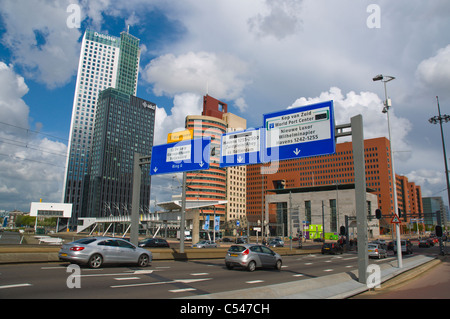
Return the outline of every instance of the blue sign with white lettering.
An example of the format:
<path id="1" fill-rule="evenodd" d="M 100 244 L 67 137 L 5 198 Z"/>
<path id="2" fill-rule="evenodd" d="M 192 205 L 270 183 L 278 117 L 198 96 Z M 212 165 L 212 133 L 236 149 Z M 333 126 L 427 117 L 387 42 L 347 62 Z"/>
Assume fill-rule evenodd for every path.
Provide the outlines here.
<path id="1" fill-rule="evenodd" d="M 294 108 L 263 115 L 265 132 L 264 137 L 264 142 L 265 151 L 263 155 L 263 162 L 267 162 L 322 155 L 331 154 L 335 153 L 335 123 L 333 101 L 326 102 Z"/>
<path id="2" fill-rule="evenodd" d="M 209 169 L 210 163 L 210 151 L 211 137 L 204 137 L 196 139 L 180 141 L 181 142 L 153 146 L 151 156 L 150 175 L 166 174 Z"/>
<path id="3" fill-rule="evenodd" d="M 264 132 L 262 128 L 258 128 L 254 129 L 251 129 L 223 134 L 221 138 L 221 148 L 220 167 L 225 167 L 242 165 L 257 164 L 262 162 L 261 159 L 262 139 L 263 141 L 262 134 Z"/>

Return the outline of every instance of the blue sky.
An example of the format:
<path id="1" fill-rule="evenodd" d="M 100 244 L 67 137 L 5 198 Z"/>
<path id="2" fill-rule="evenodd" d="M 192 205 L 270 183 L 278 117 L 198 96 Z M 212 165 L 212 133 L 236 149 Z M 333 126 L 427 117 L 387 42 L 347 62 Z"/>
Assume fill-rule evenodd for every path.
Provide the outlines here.
<path id="1" fill-rule="evenodd" d="M 335 101 L 336 120 L 338 124 L 347 123 L 352 115 L 363 114 L 365 138 L 387 136 L 387 123 L 385 115 L 381 113 L 384 91 L 381 83 L 371 81 L 379 73 L 395 76 L 395 80 L 388 83 L 388 92 L 393 104 L 391 115 L 393 143 L 396 159 L 396 171 L 422 186 L 423 196 L 441 196 L 447 201 L 441 141 L 438 126 L 429 124 L 427 119 L 437 114 L 435 95 L 439 95 L 442 113 L 450 113 L 449 87 L 450 83 L 450 3 L 445 0 L 426 1 L 416 0 L 381 1 L 325 0 L 165 0 L 94 1 L 80 0 L 1 0 L 0 9 L 0 209 L 29 209 L 30 201 L 60 201 L 79 53 L 82 36 L 86 28 L 117 36 L 130 24 L 130 33 L 141 39 L 141 57 L 138 96 L 158 104 L 155 144 L 163 143 L 167 133 L 183 127 L 185 115 L 201 113 L 201 98 L 206 92 L 229 104 L 229 111 L 248 119 L 248 127 L 261 126 L 263 114 L 288 108 L 331 99 Z M 152 200 L 166 200 L 169 195 L 178 191 L 175 184 L 167 178 L 159 181 L 152 193 Z M 80 28 L 72 28 L 66 23 L 73 11 L 66 11 L 72 3 L 80 9 Z"/>

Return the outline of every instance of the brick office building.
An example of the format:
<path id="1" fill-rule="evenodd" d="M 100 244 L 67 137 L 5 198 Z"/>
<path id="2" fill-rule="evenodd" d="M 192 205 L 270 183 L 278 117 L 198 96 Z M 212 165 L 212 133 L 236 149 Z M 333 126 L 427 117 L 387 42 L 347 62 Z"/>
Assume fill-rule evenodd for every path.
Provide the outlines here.
<path id="1" fill-rule="evenodd" d="M 277 173 L 261 175 L 261 164 L 247 166 L 247 217 L 250 222 L 256 222 L 261 219 L 267 190 L 282 188 L 291 188 L 354 184 L 354 168 L 351 142 L 336 144 L 336 154 L 288 160 L 279 162 Z M 366 170 L 366 186 L 374 190 L 373 194 L 377 196 L 377 203 L 384 217 L 380 222 L 380 227 L 388 228 L 394 208 L 392 176 L 389 142 L 385 137 L 369 139 L 364 141 L 365 164 Z M 408 215 L 408 221 L 411 216 L 419 217 L 422 211 L 421 187 L 408 181 L 406 177 L 397 175 L 397 195 L 399 208 Z M 270 222 L 275 222 L 277 216 L 269 214 Z M 405 223 L 407 219 L 402 218 Z"/>

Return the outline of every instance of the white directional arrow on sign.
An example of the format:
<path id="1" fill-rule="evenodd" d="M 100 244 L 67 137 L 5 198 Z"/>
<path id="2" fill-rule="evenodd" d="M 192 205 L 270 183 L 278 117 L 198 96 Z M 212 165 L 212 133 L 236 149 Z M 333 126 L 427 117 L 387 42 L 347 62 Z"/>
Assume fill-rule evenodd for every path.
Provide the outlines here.
<path id="1" fill-rule="evenodd" d="M 300 150 L 297 148 L 293 151 L 295 155 L 297 155 L 302 151 Z"/>
<path id="2" fill-rule="evenodd" d="M 156 173 L 158 170 L 158 168 L 156 166 L 153 171 Z"/>
<path id="3" fill-rule="evenodd" d="M 239 156 L 237 159 L 238 162 L 240 163 L 245 159 L 241 156 Z"/>

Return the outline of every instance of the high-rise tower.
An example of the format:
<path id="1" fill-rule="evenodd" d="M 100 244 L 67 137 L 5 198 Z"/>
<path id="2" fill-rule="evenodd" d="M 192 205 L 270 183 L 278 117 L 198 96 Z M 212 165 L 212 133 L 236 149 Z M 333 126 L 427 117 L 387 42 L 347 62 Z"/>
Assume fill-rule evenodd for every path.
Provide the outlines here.
<path id="1" fill-rule="evenodd" d="M 120 38 L 88 30 L 84 34 L 82 42 L 73 106 L 69 140 L 68 153 L 64 183 L 63 202 L 73 203 L 72 221 L 76 220 L 86 206 L 86 198 L 83 199 L 84 185 L 84 177 L 88 172 L 88 167 L 91 145 L 94 132 L 94 125 L 96 113 L 97 99 L 99 92 L 109 87 L 118 88 L 131 95 L 136 95 L 139 61 L 139 39 L 123 31 Z"/>

